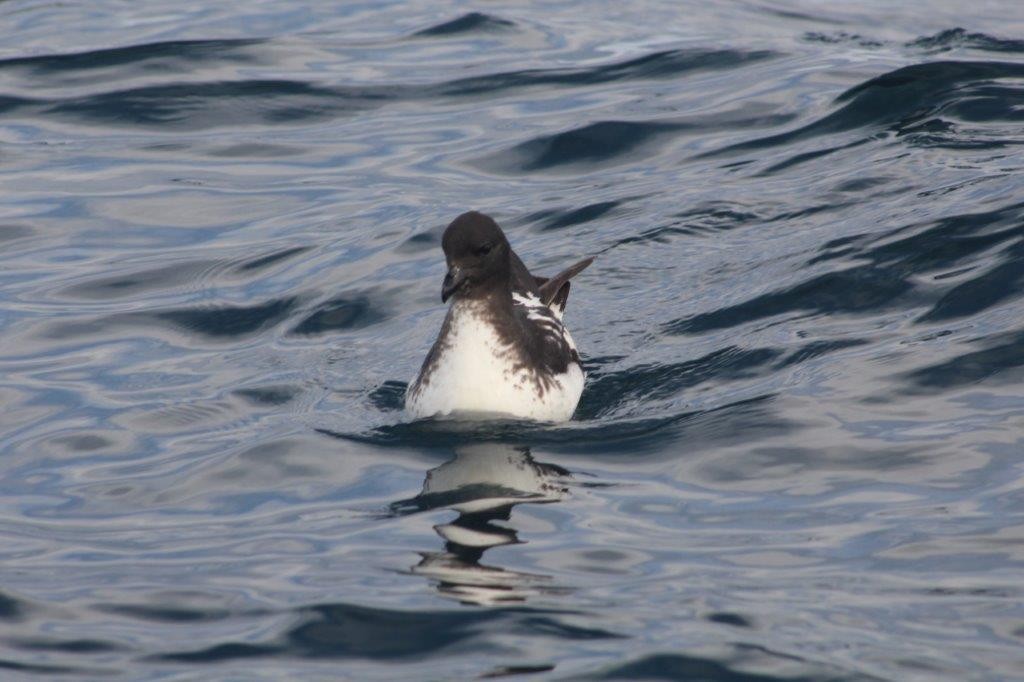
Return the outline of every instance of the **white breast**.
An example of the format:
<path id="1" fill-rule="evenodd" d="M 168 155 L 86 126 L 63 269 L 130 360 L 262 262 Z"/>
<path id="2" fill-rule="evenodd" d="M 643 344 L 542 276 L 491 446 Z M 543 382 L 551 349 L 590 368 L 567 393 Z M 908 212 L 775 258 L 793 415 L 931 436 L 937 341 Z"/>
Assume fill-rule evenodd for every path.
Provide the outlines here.
<path id="1" fill-rule="evenodd" d="M 453 306 L 446 336 L 433 369 L 427 376 L 420 376 L 410 385 L 405 408 L 416 418 L 447 415 L 470 416 L 505 416 L 546 421 L 565 421 L 571 417 L 582 393 L 585 376 L 576 362 L 569 363 L 566 373 L 553 376 L 544 391 L 538 391 L 535 379 L 530 371 L 516 365 L 518 357 L 501 339 L 492 326 L 481 314 L 481 308 L 472 302 L 456 302 Z"/>

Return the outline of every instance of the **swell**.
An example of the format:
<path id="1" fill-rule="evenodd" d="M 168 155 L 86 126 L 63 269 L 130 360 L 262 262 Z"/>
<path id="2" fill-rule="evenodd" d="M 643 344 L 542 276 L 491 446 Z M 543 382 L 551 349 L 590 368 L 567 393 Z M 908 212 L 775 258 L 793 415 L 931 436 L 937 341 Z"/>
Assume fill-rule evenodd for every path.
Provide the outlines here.
<path id="1" fill-rule="evenodd" d="M 714 115 L 660 120 L 602 120 L 588 123 L 557 133 L 535 137 L 509 148 L 476 160 L 475 165 L 493 172 L 504 173 L 531 173 L 539 171 L 575 172 L 582 166 L 595 170 L 629 161 L 641 161 L 663 152 L 668 141 L 680 135 L 704 135 L 726 130 L 744 130 L 778 126 L 792 120 L 792 115 L 740 110 L 720 113 Z"/>
<path id="2" fill-rule="evenodd" d="M 1016 39 L 1003 39 L 979 32 L 972 32 L 960 27 L 939 32 L 931 36 L 923 37 L 910 42 L 907 46 L 923 49 L 930 52 L 945 52 L 960 48 L 965 48 L 983 51 L 1010 53 L 1024 53 L 1024 40 Z"/>
<path id="3" fill-rule="evenodd" d="M 768 51 L 757 51 L 688 49 L 684 50 L 663 50 L 632 59 L 589 67 L 554 69 L 534 69 L 471 77 L 440 84 L 432 88 L 433 94 L 448 96 L 462 96 L 495 93 L 510 89 L 551 85 L 575 87 L 639 80 L 674 78 L 693 71 L 732 69 L 774 57 L 776 53 Z"/>
<path id="4" fill-rule="evenodd" d="M 873 77 L 845 91 L 834 100 L 839 109 L 795 129 L 729 145 L 695 155 L 694 161 L 754 152 L 759 154 L 776 147 L 798 149 L 766 169 L 763 174 L 774 173 L 891 135 L 907 145 L 954 148 L 996 148 L 1020 144 L 1013 136 L 1001 134 L 1001 125 L 1017 125 L 1024 120 L 1024 111 L 1017 104 L 1024 99 L 1024 87 L 1009 80 L 1024 76 L 1024 64 L 1007 62 L 939 61 L 911 65 Z M 562 169 L 576 171 L 581 165 L 593 170 L 630 161 L 642 161 L 664 152 L 667 141 L 683 135 L 710 135 L 720 131 L 777 128 L 795 119 L 793 114 L 754 111 L 749 108 L 706 116 L 648 120 L 601 120 L 587 122 L 568 130 L 533 138 L 475 161 L 477 166 L 498 173 L 529 173 Z M 818 139 L 826 139 L 825 145 L 812 146 Z"/>
<path id="5" fill-rule="evenodd" d="M 144 69 L 152 62 L 158 62 L 160 67 L 167 69 L 174 67 L 183 69 L 197 62 L 224 61 L 251 62 L 256 60 L 251 51 L 246 49 L 258 46 L 267 41 L 256 39 L 224 39 L 220 40 L 188 40 L 166 41 L 80 52 L 19 57 L 0 60 L 0 71 L 23 71 L 34 77 L 58 76 L 74 72 L 113 67 L 130 67 L 136 69 Z"/>
<path id="6" fill-rule="evenodd" d="M 782 170 L 798 163 L 866 142 L 879 133 L 894 135 L 906 144 L 958 148 L 981 146 L 994 148 L 1018 143 L 1008 138 L 995 139 L 976 129 L 987 124 L 1018 123 L 1024 119 L 1024 113 L 1018 105 L 1024 96 L 1024 87 L 1002 79 L 1024 78 L 1024 64 L 992 61 L 935 61 L 906 66 L 869 79 L 845 91 L 834 100 L 839 109 L 796 129 L 735 144 L 701 154 L 697 158 L 710 158 L 750 151 L 760 151 L 854 131 L 862 131 L 864 136 L 809 153 L 803 152 L 768 170 Z"/>
<path id="7" fill-rule="evenodd" d="M 874 319 L 892 312 L 934 340 L 958 330 L 979 327 L 986 331 L 962 339 L 962 334 L 929 353 L 913 355 L 911 367 L 892 376 L 900 386 L 894 395 L 964 389 L 982 382 L 1019 381 L 1024 345 L 1024 329 L 1019 322 L 1024 296 L 1024 203 L 1012 202 L 990 210 L 962 213 L 922 223 L 912 223 L 887 230 L 835 239 L 819 247 L 799 271 L 817 273 L 738 302 L 679 318 L 661 325 L 665 335 L 698 335 L 750 328 L 751 324 L 785 325 L 796 320 L 828 320 L 831 325 L 847 319 Z"/>
<path id="8" fill-rule="evenodd" d="M 375 289 L 349 291 L 323 300 L 308 301 L 313 295 L 283 296 L 248 305 L 197 303 L 142 311 L 95 315 L 86 318 L 45 320 L 31 329 L 30 336 L 37 340 L 49 340 L 61 343 L 91 339 L 110 339 L 128 333 L 162 337 L 160 329 L 166 329 L 194 340 L 228 344 L 269 331 L 284 324 L 291 324 L 288 335 L 310 337 L 331 333 L 357 331 L 380 323 L 391 318 L 389 294 Z"/>
<path id="9" fill-rule="evenodd" d="M 602 418 L 557 425 L 516 421 L 469 421 L 427 420 L 393 423 L 365 431 L 341 431 L 326 427 L 316 428 L 320 434 L 341 440 L 390 448 L 413 448 L 423 451 L 450 452 L 451 448 L 480 442 L 543 447 L 568 454 L 586 452 L 588 456 L 637 457 L 654 453 L 671 453 L 671 443 L 685 442 L 691 447 L 707 447 L 732 442 L 740 438 L 755 438 L 783 434 L 799 428 L 798 424 L 779 415 L 772 408 L 773 394 L 763 394 L 703 409 L 676 409 L 662 412 L 653 416 Z M 382 395 L 384 388 L 374 392 L 375 399 L 384 403 L 387 408 L 394 408 L 393 381 L 387 394 Z"/>
<path id="10" fill-rule="evenodd" d="M 414 33 L 412 37 L 430 38 L 460 36 L 468 34 L 476 34 L 505 31 L 518 27 L 515 22 L 492 15 L 479 12 L 470 12 L 451 19 L 420 30 Z"/>
<path id="11" fill-rule="evenodd" d="M 325 603 L 294 610 L 291 620 L 298 621 L 278 637 L 257 643 L 249 641 L 228 641 L 199 646 L 189 651 L 171 651 L 150 656 L 149 660 L 165 662 L 196 662 L 211 663 L 265 656 L 282 656 L 329 659 L 373 659 L 387 661 L 423 658 L 451 647 L 468 646 L 485 641 L 497 630 L 522 637 L 539 637 L 567 642 L 582 640 L 619 639 L 621 635 L 605 629 L 571 624 L 559 612 L 527 608 L 472 610 L 398 610 L 368 607 L 347 603 Z"/>
<path id="12" fill-rule="evenodd" d="M 88 124 L 204 128 L 233 125 L 278 124 L 349 116 L 394 102 L 505 95 L 525 88 L 555 86 L 561 89 L 679 77 L 695 71 L 735 69 L 778 56 L 768 50 L 702 49 L 663 50 L 625 60 L 577 68 L 546 68 L 501 72 L 423 85 L 400 84 L 332 85 L 276 77 L 233 80 L 193 80 L 197 67 L 223 63 L 260 64 L 268 40 L 208 40 L 162 42 L 79 53 L 12 58 L 0 61 L 0 69 L 13 77 L 7 93 L 0 93 L 0 115 L 68 119 Z M 972 139 L 960 127 L 997 122 L 1020 123 L 1024 115 L 1014 103 L 1022 98 L 1022 88 L 1005 80 L 1024 76 L 1024 64 L 993 61 L 935 61 L 906 66 L 868 80 L 847 90 L 834 101 L 841 108 L 799 128 L 731 145 L 697 156 L 704 158 L 775 147 L 859 129 L 889 132 L 917 144 L 960 147 L 973 144 L 999 144 L 987 138 Z M 532 148 L 600 147 L 623 139 L 624 151 L 688 129 L 687 122 L 668 121 L 598 121 L 548 139 L 528 141 L 525 149 L 513 150 L 535 158 L 519 165 L 526 169 L 551 166 Z M 63 98 L 41 98 L 33 93 L 64 86 L 67 78 L 98 69 L 111 70 L 105 84 L 128 78 L 156 81 L 135 87 L 109 89 Z M 922 40 L 922 45 L 945 45 L 960 40 L 1012 53 L 1015 43 L 955 32 Z M 813 153 L 810 159 L 846 147 L 842 145 Z M 791 117 L 763 121 L 765 125 L 781 125 Z M 737 121 L 736 127 L 752 126 L 750 122 Z"/>
<path id="13" fill-rule="evenodd" d="M 196 82 L 180 82 L 110 91 L 70 98 L 52 100 L 9 97 L 0 99 L 0 113 L 25 117 L 51 117 L 107 127 L 123 125 L 193 130 L 228 126 L 301 122 L 349 115 L 374 108 L 393 96 L 385 87 L 351 88 L 328 87 L 284 79 Z"/>
<path id="14" fill-rule="evenodd" d="M 242 41 L 194 41 L 159 43 L 73 54 L 17 58 L 0 62 L 0 71 L 7 71 L 13 78 L 9 93 L 0 93 L 0 115 L 24 118 L 53 117 L 92 125 L 159 127 L 163 129 L 200 129 L 239 125 L 270 125 L 350 116 L 394 102 L 409 101 L 433 102 L 441 98 L 500 97 L 522 89 L 541 86 L 582 87 L 628 81 L 675 78 L 694 71 L 736 68 L 774 56 L 767 51 L 711 50 L 663 50 L 631 59 L 585 67 L 517 70 L 423 85 L 400 84 L 332 85 L 276 77 L 229 80 L 196 80 L 197 67 L 225 62 L 241 64 L 261 62 L 261 51 L 270 41 Z M 141 77 L 152 82 L 138 86 L 101 90 L 69 97 L 45 98 L 35 93 L 64 86 L 68 77 L 101 68 L 113 69 L 105 84 Z"/>
<path id="15" fill-rule="evenodd" d="M 146 602 L 94 602 L 75 614 L 49 614 L 25 625 L 24 634 L 4 639 L 8 658 L 0 659 L 0 669 L 45 675 L 76 674 L 105 679 L 141 662 L 211 664 L 271 656 L 300 659 L 376 660 L 386 662 L 421 660 L 458 647 L 485 646 L 496 633 L 568 643 L 623 638 L 622 634 L 597 626 L 580 624 L 572 612 L 527 607 L 480 609 L 388 609 L 347 602 L 323 601 L 300 607 L 276 609 L 225 607 L 223 601 L 211 596 L 211 604 L 204 606 L 169 601 L 167 595 L 151 594 Z M 211 640 L 187 645 L 187 638 L 169 637 L 163 640 L 153 637 L 154 625 L 185 627 L 220 626 L 221 633 Z M 61 636 L 62 624 L 85 617 L 108 626 L 106 635 L 87 637 Z M 247 625 L 275 620 L 284 623 L 255 638 L 244 633 Z M 135 636 L 119 636 L 119 629 L 132 626 Z M 29 663 L 44 656 L 45 663 Z"/>
<path id="16" fill-rule="evenodd" d="M 923 323 L 976 315 L 1007 300 L 1019 298 L 1019 289 L 1004 283 L 1024 281 L 1024 203 L 1015 202 L 993 210 L 960 214 L 921 224 L 913 223 L 877 233 L 856 235 L 826 242 L 803 264 L 806 268 L 834 262 L 832 269 L 741 302 L 670 321 L 662 327 L 667 334 L 698 334 L 737 327 L 756 321 L 778 317 L 782 318 L 872 314 L 894 309 L 921 310 L 915 321 Z M 962 281 L 947 283 L 940 275 L 967 267 L 974 269 L 994 261 L 996 265 Z M 926 288 L 917 283 L 925 275 L 939 276 Z"/>

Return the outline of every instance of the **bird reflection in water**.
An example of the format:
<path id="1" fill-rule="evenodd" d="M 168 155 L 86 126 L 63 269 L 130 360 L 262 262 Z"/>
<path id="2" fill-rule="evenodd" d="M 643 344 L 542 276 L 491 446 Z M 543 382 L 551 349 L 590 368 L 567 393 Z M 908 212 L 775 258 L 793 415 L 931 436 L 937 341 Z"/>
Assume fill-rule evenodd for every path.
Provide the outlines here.
<path id="1" fill-rule="evenodd" d="M 421 561 L 410 569 L 412 573 L 434 580 L 441 595 L 463 602 L 486 606 L 521 603 L 533 596 L 567 591 L 554 585 L 550 576 L 511 570 L 482 564 L 482 556 L 489 548 L 521 543 L 515 528 L 498 524 L 510 520 L 513 507 L 525 503 L 555 503 L 567 496 L 568 471 L 557 465 L 535 462 L 528 448 L 494 443 L 485 443 L 457 448 L 454 458 L 427 472 L 422 492 L 414 498 L 398 501 L 391 505 L 392 514 L 403 515 L 448 508 L 458 513 L 456 520 L 433 527 L 445 542 L 443 552 L 421 552 Z"/>

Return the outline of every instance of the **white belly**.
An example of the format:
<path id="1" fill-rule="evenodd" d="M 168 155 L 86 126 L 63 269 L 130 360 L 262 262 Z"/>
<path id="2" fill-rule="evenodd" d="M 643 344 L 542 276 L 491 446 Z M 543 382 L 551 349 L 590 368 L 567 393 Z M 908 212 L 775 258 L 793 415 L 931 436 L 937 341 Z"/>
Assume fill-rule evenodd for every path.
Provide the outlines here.
<path id="1" fill-rule="evenodd" d="M 566 421 L 572 416 L 583 390 L 584 374 L 577 363 L 569 363 L 566 373 L 552 376 L 540 392 L 531 371 L 516 367 L 516 356 L 500 338 L 491 325 L 479 316 L 471 304 L 458 304 L 452 312 L 446 343 L 436 359 L 436 365 L 427 377 L 419 377 L 410 386 L 406 401 L 406 410 L 416 418 L 450 415 L 480 417 L 499 415 L 546 421 Z"/>

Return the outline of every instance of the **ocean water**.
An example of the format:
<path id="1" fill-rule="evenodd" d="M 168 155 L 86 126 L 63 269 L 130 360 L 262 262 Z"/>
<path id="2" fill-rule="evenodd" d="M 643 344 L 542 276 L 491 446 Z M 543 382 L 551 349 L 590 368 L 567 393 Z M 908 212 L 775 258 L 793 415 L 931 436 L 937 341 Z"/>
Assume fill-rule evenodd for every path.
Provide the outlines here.
<path id="1" fill-rule="evenodd" d="M 1024 680 L 1024 6 L 1015 0 L 634 2 L 67 2 L 14 0 L 0 4 L 0 460 L 0 675 L 3 679 L 280 680 L 644 679 L 764 682 L 786 680 Z M 598 259 L 575 283 L 566 316 L 590 374 L 575 420 L 565 425 L 409 423 L 402 396 L 442 322 L 440 231 L 470 207 L 493 214 L 530 268 L 548 274 L 586 254 Z"/>

